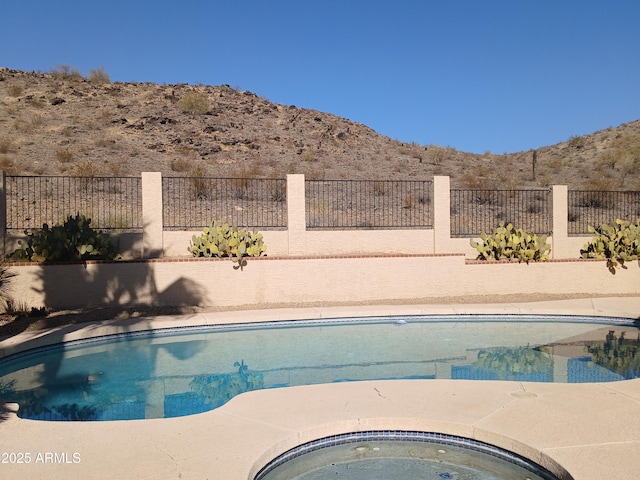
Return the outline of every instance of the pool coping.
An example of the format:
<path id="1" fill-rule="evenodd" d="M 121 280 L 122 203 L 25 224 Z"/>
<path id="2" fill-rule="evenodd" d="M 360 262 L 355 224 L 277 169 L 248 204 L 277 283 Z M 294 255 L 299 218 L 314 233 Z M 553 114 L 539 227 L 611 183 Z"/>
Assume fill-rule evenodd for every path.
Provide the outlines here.
<path id="1" fill-rule="evenodd" d="M 223 478 L 227 480 L 250 480 L 270 459 L 302 443 L 334 434 L 372 430 L 407 430 L 444 433 L 489 443 L 526 457 L 559 475 L 568 472 L 574 480 L 610 478 L 633 479 L 640 467 L 640 383 L 640 379 L 620 382 L 585 384 L 553 384 L 518 382 L 446 380 L 392 380 L 304 386 L 244 393 L 216 410 L 193 416 L 165 419 L 85 423 L 45 422 L 17 419 L 14 404 L 6 404 L 6 419 L 0 422 L 0 437 L 12 439 L 0 453 L 30 453 L 30 464 L 0 463 L 0 471 L 8 478 L 127 478 L 180 479 Z M 178 326 L 375 315 L 462 314 L 529 314 L 590 315 L 639 319 L 640 297 L 614 297 L 506 304 L 410 305 L 343 306 L 202 313 L 170 317 L 121 320 L 64 327 L 44 332 L 27 332 L 0 342 L 0 355 L 59 341 L 129 331 Z M 50 462 L 35 462 L 38 454 L 54 453 Z"/>

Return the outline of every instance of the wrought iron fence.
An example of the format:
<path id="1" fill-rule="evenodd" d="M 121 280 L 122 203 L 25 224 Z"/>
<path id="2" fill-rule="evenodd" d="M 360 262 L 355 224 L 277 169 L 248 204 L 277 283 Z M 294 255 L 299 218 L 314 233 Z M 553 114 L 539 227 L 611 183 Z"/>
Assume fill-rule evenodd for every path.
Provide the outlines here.
<path id="1" fill-rule="evenodd" d="M 305 184 L 306 212 L 306 225 L 308 229 L 351 229 L 364 228 L 368 229 L 385 228 L 431 228 L 433 224 L 432 197 L 432 181 L 333 180 L 306 180 Z"/>
<path id="2" fill-rule="evenodd" d="M 631 221 L 637 221 L 640 217 L 640 191 L 592 191 L 570 190 L 568 194 L 568 235 L 582 235 L 589 234 L 588 226 L 597 226 L 614 221 L 618 218 Z"/>
<path id="3" fill-rule="evenodd" d="M 69 215 L 80 213 L 90 217 L 95 228 L 112 231 L 140 231 L 142 227 L 142 193 L 141 179 L 136 177 L 6 176 L 6 219 L 8 231 L 17 231 L 60 223 Z M 305 184 L 306 208 L 306 224 L 308 229 L 409 228 L 433 228 L 432 181 L 345 180 L 306 180 Z M 169 230 L 198 229 L 210 225 L 213 220 L 225 220 L 239 227 L 269 229 L 287 229 L 286 179 L 163 177 L 162 184 L 164 228 Z M 483 232 L 493 231 L 500 221 L 540 234 L 552 232 L 552 197 L 550 189 L 528 190 L 470 190 L 452 189 L 450 193 L 451 207 L 451 236 L 456 237 L 474 237 Z M 569 190 L 568 195 L 568 234 L 573 235 L 587 235 L 589 225 L 594 226 L 620 218 L 634 221 L 640 218 L 640 192 Z"/>
<path id="4" fill-rule="evenodd" d="M 268 229 L 285 229 L 287 225 L 286 179 L 231 178 L 176 177 L 162 177 L 163 211 L 163 223 L 166 230 L 198 229 L 211 225 L 212 221 L 226 221 L 238 227 Z"/>
<path id="5" fill-rule="evenodd" d="M 450 193 L 451 211 L 451 237 L 475 237 L 484 232 L 489 233 L 493 232 L 500 222 L 511 223 L 517 228 L 540 234 L 549 234 L 552 229 L 552 199 L 551 190 L 547 189 L 539 190 L 468 190 L 452 189 Z"/>
<path id="6" fill-rule="evenodd" d="M 51 225 L 62 223 L 69 215 L 82 214 L 90 218 L 92 227 L 112 231 L 134 231 L 142 229 L 142 211 L 141 179 L 137 177 L 79 177 L 57 176 L 6 176 L 6 213 L 7 231 L 20 231 L 33 228 L 41 228 L 44 223 Z"/>

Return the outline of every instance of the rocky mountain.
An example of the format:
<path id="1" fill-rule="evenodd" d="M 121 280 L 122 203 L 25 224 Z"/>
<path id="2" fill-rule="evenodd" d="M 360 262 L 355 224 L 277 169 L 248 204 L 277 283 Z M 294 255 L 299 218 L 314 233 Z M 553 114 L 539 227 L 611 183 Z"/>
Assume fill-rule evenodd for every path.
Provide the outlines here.
<path id="1" fill-rule="evenodd" d="M 66 66 L 47 73 L 25 72 L 0 67 L 0 168 L 11 174 L 34 175 L 128 176 L 145 171 L 159 171 L 168 176 L 256 177 L 280 178 L 289 173 L 303 173 L 312 179 L 430 179 L 435 175 L 450 175 L 454 186 L 465 188 L 519 188 L 566 184 L 578 188 L 640 190 L 640 120 L 569 140 L 565 142 L 531 151 L 499 155 L 462 152 L 450 147 L 402 143 L 379 134 L 366 126 L 328 113 L 287 105 L 275 104 L 254 93 L 223 86 L 111 82 L 104 71 L 98 70 L 85 77 Z"/>

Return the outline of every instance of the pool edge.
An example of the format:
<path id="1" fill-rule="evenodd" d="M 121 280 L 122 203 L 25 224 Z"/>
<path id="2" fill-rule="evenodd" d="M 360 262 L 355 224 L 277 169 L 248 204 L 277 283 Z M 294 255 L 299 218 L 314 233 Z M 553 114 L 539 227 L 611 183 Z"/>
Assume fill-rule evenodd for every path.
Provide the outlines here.
<path id="1" fill-rule="evenodd" d="M 614 317 L 640 321 L 640 296 L 636 297 L 607 297 L 513 303 L 469 304 L 417 304 L 354 306 L 320 306 L 305 308 L 280 308 L 260 310 L 238 310 L 136 318 L 118 319 L 89 323 L 81 323 L 50 329 L 24 332 L 0 341 L 0 359 L 21 351 L 53 344 L 108 335 L 130 333 L 165 328 L 184 326 L 197 326 L 240 323 L 249 323 L 286 320 L 324 319 L 341 317 L 415 315 L 469 315 L 473 314 L 520 315 L 554 315 Z"/>

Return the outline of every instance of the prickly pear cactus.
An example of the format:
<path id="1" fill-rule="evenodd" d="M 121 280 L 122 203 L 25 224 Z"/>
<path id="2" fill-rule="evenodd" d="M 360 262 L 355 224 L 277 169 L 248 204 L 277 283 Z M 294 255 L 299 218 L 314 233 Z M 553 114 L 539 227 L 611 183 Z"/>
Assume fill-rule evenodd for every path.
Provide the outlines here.
<path id="1" fill-rule="evenodd" d="M 547 242 L 547 236 L 525 232 L 521 229 L 515 229 L 511 223 L 506 225 L 502 221 L 492 235 L 488 235 L 483 231 L 480 236 L 481 242 L 471 240 L 470 245 L 479 252 L 477 260 L 497 260 L 506 259 L 510 261 L 515 260 L 519 262 L 540 261 L 548 259 L 551 247 Z"/>
<path id="2" fill-rule="evenodd" d="M 242 267 L 246 265 L 245 257 L 256 257 L 260 256 L 266 252 L 266 246 L 263 241 L 263 235 L 255 231 L 253 233 L 246 230 L 241 230 L 224 222 L 218 224 L 214 221 L 210 227 L 205 227 L 201 235 L 194 235 L 188 250 L 194 257 L 229 257 L 233 261 L 239 264 L 233 268 Z"/>
<path id="3" fill-rule="evenodd" d="M 112 243 L 106 233 L 94 230 L 91 226 L 91 219 L 79 214 L 73 216 L 69 215 L 62 225 L 55 225 L 51 227 L 45 223 L 41 229 L 33 229 L 24 233 L 28 235 L 26 241 L 19 241 L 20 247 L 8 255 L 8 259 L 15 261 L 34 262 L 73 261 L 96 260 L 115 260 L 120 258 L 117 246 Z"/>
<path id="4" fill-rule="evenodd" d="M 589 226 L 588 229 L 590 233 L 594 234 L 591 241 L 587 244 L 580 251 L 582 258 L 607 258 L 607 268 L 614 274 L 617 267 L 626 268 L 625 262 L 640 259 L 640 219 L 635 223 L 617 218 L 614 222 L 602 224 L 598 227 Z"/>

